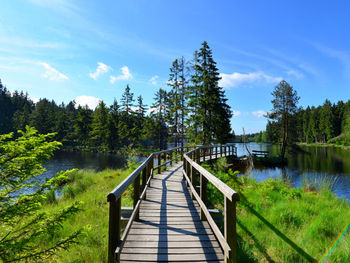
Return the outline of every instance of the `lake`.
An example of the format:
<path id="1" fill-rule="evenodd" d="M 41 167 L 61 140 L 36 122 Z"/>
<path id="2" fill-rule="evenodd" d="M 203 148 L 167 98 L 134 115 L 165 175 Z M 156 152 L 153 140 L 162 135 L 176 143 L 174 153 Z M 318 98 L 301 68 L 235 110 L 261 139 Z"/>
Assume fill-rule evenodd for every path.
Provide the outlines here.
<path id="1" fill-rule="evenodd" d="M 269 177 L 276 178 L 288 177 L 293 183 L 297 187 L 301 186 L 301 175 L 304 174 L 308 176 L 319 177 L 326 175 L 332 178 L 338 178 L 334 192 L 339 196 L 345 197 L 350 201 L 350 151 L 342 149 L 339 147 L 328 147 L 302 146 L 302 148 L 310 153 L 310 155 L 288 155 L 288 165 L 283 169 L 278 167 L 274 168 L 268 167 L 256 166 L 249 175 L 259 181 L 267 180 Z M 127 157 L 113 154 L 109 154 L 82 152 L 56 151 L 53 157 L 48 161 L 51 166 L 46 166 L 47 172 L 43 175 L 46 177 L 51 177 L 58 172 L 62 170 L 66 170 L 75 168 L 82 169 L 91 169 L 95 171 L 100 171 L 109 168 L 115 169 L 120 168 L 124 168 L 127 163 Z M 255 150 L 268 151 L 270 156 L 277 156 L 279 152 L 279 147 L 261 143 L 248 143 L 250 151 Z M 247 154 L 243 143 L 235 143 L 238 156 L 248 155 Z M 136 157 L 137 161 L 143 162 L 147 157 Z M 169 144 L 167 148 L 173 148 L 174 144 Z M 245 172 L 242 170 L 241 176 Z"/>
<path id="2" fill-rule="evenodd" d="M 317 178 L 321 178 L 325 176 L 337 180 L 336 182 L 334 191 L 338 196 L 345 197 L 350 201 L 350 150 L 346 150 L 339 147 L 308 146 L 302 145 L 301 148 L 309 152 L 309 155 L 298 154 L 296 155 L 287 155 L 288 159 L 288 164 L 285 168 L 275 167 L 270 167 L 256 166 L 249 175 L 259 181 L 267 180 L 269 177 L 276 178 L 288 177 L 292 182 L 295 187 L 301 186 L 301 175 L 305 175 L 309 177 Z M 255 150 L 264 151 L 268 151 L 270 156 L 278 156 L 279 150 L 279 146 L 272 146 L 271 144 L 257 143 L 249 143 L 248 146 L 250 151 Z M 236 143 L 238 157 L 239 156 L 247 155 L 247 153 L 243 143 Z"/>

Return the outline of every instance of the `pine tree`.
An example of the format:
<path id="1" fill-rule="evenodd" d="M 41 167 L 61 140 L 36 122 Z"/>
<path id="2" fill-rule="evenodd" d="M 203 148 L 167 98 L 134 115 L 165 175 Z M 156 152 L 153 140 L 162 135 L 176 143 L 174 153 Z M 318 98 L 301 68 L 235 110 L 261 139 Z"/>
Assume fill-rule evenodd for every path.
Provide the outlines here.
<path id="1" fill-rule="evenodd" d="M 108 136 L 107 134 L 108 140 L 108 144 L 109 148 L 113 150 L 119 145 L 119 141 L 118 128 L 120 120 L 120 107 L 116 99 L 114 99 L 114 101 L 112 105 L 111 105 L 109 109 L 108 120 Z"/>
<path id="2" fill-rule="evenodd" d="M 77 138 L 80 142 L 81 144 L 86 145 L 88 144 L 89 135 L 92 129 L 91 125 L 92 121 L 92 113 L 93 113 L 91 109 L 89 109 L 88 105 L 83 106 L 82 108 L 79 104 L 77 116 L 75 122 L 74 129 L 75 127 L 75 134 Z"/>
<path id="3" fill-rule="evenodd" d="M 108 133 L 108 109 L 105 103 L 101 100 L 96 108 L 94 113 L 93 116 L 92 125 L 92 129 L 90 133 L 90 138 L 98 142 L 97 143 L 97 144 L 101 144 L 106 146 L 108 142 L 108 137 L 107 139 Z"/>
<path id="4" fill-rule="evenodd" d="M 295 136 L 296 132 L 294 128 L 295 128 L 295 114 L 297 110 L 297 104 L 300 98 L 295 90 L 283 79 L 275 88 L 271 95 L 275 98 L 271 101 L 273 105 L 273 109 L 267 115 L 268 118 L 274 121 L 277 129 L 278 135 L 277 139 L 281 146 L 281 153 L 280 155 L 283 163 L 286 150 L 291 150 Z"/>
<path id="5" fill-rule="evenodd" d="M 154 101 L 155 99 L 155 101 L 151 107 L 152 111 L 151 116 L 155 124 L 154 127 L 150 127 L 153 131 L 158 137 L 158 145 L 160 149 L 160 151 L 165 148 L 165 143 L 168 136 L 168 127 L 166 121 L 168 117 L 169 113 L 169 109 L 167 107 L 168 94 L 166 90 L 165 90 L 161 88 L 155 93 Z"/>
<path id="6" fill-rule="evenodd" d="M 190 127 L 190 133 L 192 136 L 196 134 L 196 138 L 191 138 L 192 141 L 201 142 L 205 145 L 213 143 L 225 143 L 229 140 L 231 130 L 230 121 L 232 114 L 230 107 L 226 102 L 227 102 L 223 88 L 218 85 L 220 79 L 218 70 L 215 62 L 212 56 L 212 52 L 207 43 L 204 41 L 200 50 L 195 57 L 194 66 L 194 73 L 191 77 L 191 81 L 193 85 L 190 89 L 191 90 L 189 105 L 196 110 L 192 114 L 198 115 L 194 121 L 200 127 Z"/>
<path id="7" fill-rule="evenodd" d="M 181 144 L 183 147 L 185 128 L 185 116 L 187 112 L 186 104 L 187 98 L 187 88 L 188 82 L 187 78 L 189 74 L 189 70 L 188 63 L 183 56 L 179 59 L 176 59 L 173 63 L 170 69 L 170 77 L 168 82 L 168 86 L 172 88 L 169 94 L 169 103 L 170 120 L 169 120 L 172 125 L 171 130 L 174 137 L 175 143 L 175 147 L 177 147 L 178 140 L 181 138 Z"/>

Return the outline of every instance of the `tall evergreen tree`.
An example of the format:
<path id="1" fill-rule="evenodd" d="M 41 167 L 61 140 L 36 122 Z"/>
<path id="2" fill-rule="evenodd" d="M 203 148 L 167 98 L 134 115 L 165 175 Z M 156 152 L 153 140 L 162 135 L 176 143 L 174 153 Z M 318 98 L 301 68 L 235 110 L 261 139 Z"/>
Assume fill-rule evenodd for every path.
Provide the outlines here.
<path id="1" fill-rule="evenodd" d="M 91 125 L 93 117 L 92 118 L 92 113 L 93 113 L 91 109 L 89 109 L 88 105 L 83 106 L 82 108 L 79 104 L 77 116 L 75 122 L 75 127 L 74 125 L 75 130 L 75 134 L 80 143 L 84 145 L 88 145 L 89 135 L 92 129 Z"/>
<path id="2" fill-rule="evenodd" d="M 281 158 L 283 163 L 286 150 L 291 150 L 295 136 L 295 119 L 294 115 L 297 110 L 297 104 L 300 98 L 295 90 L 283 79 L 275 88 L 272 94 L 274 99 L 271 101 L 273 105 L 273 109 L 267 115 L 267 117 L 275 122 L 278 134 L 279 142 L 281 145 Z"/>
<path id="3" fill-rule="evenodd" d="M 169 114 L 169 110 L 167 107 L 168 94 L 166 90 L 165 90 L 161 88 L 155 93 L 154 101 L 155 99 L 155 101 L 151 107 L 152 111 L 153 109 L 151 116 L 154 122 L 154 126 L 150 127 L 154 133 L 158 135 L 158 145 L 160 149 L 160 150 L 165 149 L 165 146 L 166 140 L 168 136 L 168 127 L 166 121 L 167 118 Z"/>
<path id="4" fill-rule="evenodd" d="M 119 145 L 119 141 L 118 128 L 120 120 L 120 107 L 116 99 L 114 99 L 114 101 L 112 105 L 111 105 L 109 109 L 108 120 L 108 144 L 109 148 L 113 150 Z"/>
<path id="5" fill-rule="evenodd" d="M 108 142 L 108 109 L 105 103 L 101 100 L 96 108 L 94 113 L 93 116 L 92 125 L 92 129 L 90 133 L 90 138 L 96 141 L 98 143 L 96 144 L 101 144 L 106 146 Z"/>
<path id="6" fill-rule="evenodd" d="M 226 102 L 227 102 L 223 88 L 218 85 L 220 79 L 218 70 L 215 62 L 212 56 L 212 52 L 207 43 L 204 41 L 200 50 L 197 54 L 198 56 L 195 61 L 195 66 L 194 74 L 190 77 L 193 84 L 193 87 L 189 90 L 200 97 L 195 98 L 191 95 L 189 104 L 196 109 L 195 113 L 198 117 L 197 122 L 198 120 L 199 132 L 196 126 L 188 128 L 191 130 L 190 134 L 197 133 L 197 137 L 191 139 L 197 142 L 201 142 L 206 145 L 216 142 L 217 143 L 226 143 L 229 139 L 231 130 L 230 121 L 232 114 L 230 107 Z"/>

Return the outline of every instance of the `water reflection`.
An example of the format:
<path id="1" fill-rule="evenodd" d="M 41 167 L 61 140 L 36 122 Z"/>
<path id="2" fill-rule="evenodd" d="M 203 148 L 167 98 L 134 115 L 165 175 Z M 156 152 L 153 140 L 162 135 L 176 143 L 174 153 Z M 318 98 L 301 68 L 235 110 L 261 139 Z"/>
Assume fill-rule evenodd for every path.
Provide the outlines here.
<path id="1" fill-rule="evenodd" d="M 256 166 L 253 170 L 250 175 L 260 182 L 261 181 L 266 180 L 270 177 L 275 178 L 289 178 L 296 187 L 301 186 L 301 175 L 310 176 L 315 176 L 316 173 L 318 177 L 328 176 L 332 178 L 338 178 L 335 187 L 335 193 L 339 196 L 345 197 L 350 201 L 350 151 L 338 147 L 300 146 L 311 154 L 307 155 L 300 154 L 294 155 L 288 155 L 288 164 L 285 168 L 273 167 Z M 272 146 L 271 144 L 255 143 L 249 143 L 248 146 L 251 152 L 253 150 L 268 151 L 270 156 L 278 156 L 280 150 L 278 146 Z M 244 144 L 240 143 L 236 143 L 237 151 L 239 156 L 247 155 Z M 242 172 L 240 175 L 244 174 L 243 169 L 238 169 Z"/>

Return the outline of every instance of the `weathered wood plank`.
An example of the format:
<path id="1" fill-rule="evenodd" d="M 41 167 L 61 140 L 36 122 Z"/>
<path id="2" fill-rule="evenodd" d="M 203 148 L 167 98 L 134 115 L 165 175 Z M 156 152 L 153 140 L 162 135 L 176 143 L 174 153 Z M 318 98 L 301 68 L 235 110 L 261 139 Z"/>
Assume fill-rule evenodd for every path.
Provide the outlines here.
<path id="1" fill-rule="evenodd" d="M 211 248 L 220 247 L 218 243 L 217 242 L 209 241 L 194 241 L 170 242 L 166 242 L 150 241 L 146 242 L 142 241 L 128 241 L 128 239 L 127 238 L 124 248 L 128 247 L 131 248 L 129 247 L 135 248 L 133 247 L 144 248 L 182 248 L 180 247 L 187 248 L 196 248 L 200 247 L 205 248 Z"/>
<path id="2" fill-rule="evenodd" d="M 175 229 L 177 228 L 170 229 L 172 228 L 166 229 L 138 229 L 134 228 L 130 230 L 129 234 L 138 235 L 157 235 L 163 232 L 167 234 L 168 235 L 195 235 L 212 234 L 212 232 L 210 228 L 209 230 L 204 228 L 200 229 L 197 229 L 193 228 L 189 230 L 190 229 Z"/>
<path id="3" fill-rule="evenodd" d="M 154 261 L 159 262 L 183 261 L 189 261 L 193 262 L 207 260 L 207 261 L 214 260 L 219 260 L 223 259 L 223 255 L 217 254 L 219 255 L 213 254 L 187 254 L 183 255 L 175 254 L 141 254 L 143 255 L 137 254 L 128 254 L 126 253 L 121 255 L 121 260 L 138 260 L 144 262 Z"/>
<path id="4" fill-rule="evenodd" d="M 222 252 L 221 248 L 213 248 L 209 249 L 203 248 L 185 248 L 181 247 L 183 248 L 124 248 L 123 252 L 125 253 L 142 254 L 197 254 L 204 253 L 208 254 L 213 253 L 222 253 Z"/>

